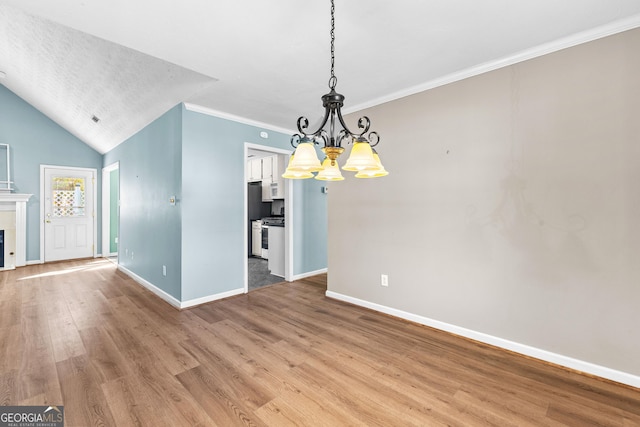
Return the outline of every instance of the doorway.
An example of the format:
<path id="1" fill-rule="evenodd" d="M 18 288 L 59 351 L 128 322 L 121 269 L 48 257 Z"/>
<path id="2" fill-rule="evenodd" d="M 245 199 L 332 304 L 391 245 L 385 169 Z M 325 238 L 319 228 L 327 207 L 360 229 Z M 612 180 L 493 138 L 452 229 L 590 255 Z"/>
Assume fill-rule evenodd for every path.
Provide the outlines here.
<path id="1" fill-rule="evenodd" d="M 95 243 L 97 239 L 96 196 L 96 169 L 41 165 L 40 171 L 41 183 L 41 258 L 44 262 L 93 257 L 97 255 Z"/>
<path id="2" fill-rule="evenodd" d="M 243 255 L 244 263 L 245 293 L 254 288 L 255 283 L 266 284 L 292 280 L 293 274 L 293 209 L 293 187 L 288 180 L 279 180 L 272 183 L 255 176 L 258 168 L 255 161 L 263 158 L 276 157 L 280 165 L 285 164 L 290 155 L 291 151 L 250 143 L 245 143 L 243 160 L 245 167 L 244 200 L 244 219 L 246 223 L 244 236 Z M 278 229 L 269 231 L 271 227 L 261 223 L 257 224 L 256 219 L 270 217 L 275 217 L 283 222 Z M 256 208 L 254 203 L 249 201 L 261 196 L 267 201 L 263 206 Z M 272 236 L 271 243 L 275 248 L 268 248 L 269 240 L 262 239 L 263 234 Z M 271 168 L 273 164 L 269 162 L 265 169 Z M 272 177 L 279 177 L 274 169 Z M 277 194 L 271 201 L 269 194 Z M 268 265 L 270 257 L 272 266 Z"/>
<path id="3" fill-rule="evenodd" d="M 120 200 L 119 193 L 120 187 L 119 162 L 116 162 L 102 169 L 102 256 L 117 261 L 119 237 L 119 208 Z"/>

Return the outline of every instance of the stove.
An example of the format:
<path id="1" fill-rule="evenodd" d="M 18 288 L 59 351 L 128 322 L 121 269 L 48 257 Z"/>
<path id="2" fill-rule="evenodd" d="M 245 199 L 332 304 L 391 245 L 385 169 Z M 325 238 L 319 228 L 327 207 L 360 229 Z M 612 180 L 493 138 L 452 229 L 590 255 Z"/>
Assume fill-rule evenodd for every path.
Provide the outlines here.
<path id="1" fill-rule="evenodd" d="M 268 226 L 283 226 L 285 225 L 285 221 L 284 217 L 266 217 L 261 219 L 263 225 Z"/>

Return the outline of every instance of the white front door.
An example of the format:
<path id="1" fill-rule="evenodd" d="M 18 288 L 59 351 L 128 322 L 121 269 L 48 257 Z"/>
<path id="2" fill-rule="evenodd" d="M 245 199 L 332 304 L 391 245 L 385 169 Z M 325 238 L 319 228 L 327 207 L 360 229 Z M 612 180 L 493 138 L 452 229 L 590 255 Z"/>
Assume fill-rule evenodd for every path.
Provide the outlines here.
<path id="1" fill-rule="evenodd" d="M 92 257 L 94 253 L 94 187 L 95 171 L 82 169 L 68 169 L 52 167 L 44 167 L 44 201 L 44 262 L 71 259 Z"/>

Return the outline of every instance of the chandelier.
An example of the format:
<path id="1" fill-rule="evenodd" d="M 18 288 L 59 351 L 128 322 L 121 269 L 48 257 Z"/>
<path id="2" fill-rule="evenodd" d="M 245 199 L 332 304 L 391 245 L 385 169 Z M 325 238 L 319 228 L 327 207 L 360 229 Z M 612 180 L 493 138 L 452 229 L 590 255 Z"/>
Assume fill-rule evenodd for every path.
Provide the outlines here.
<path id="1" fill-rule="evenodd" d="M 335 91 L 337 80 L 334 72 L 335 58 L 335 11 L 334 0 L 331 0 L 331 76 L 328 83 L 330 92 L 321 97 L 325 109 L 324 116 L 317 130 L 308 132 L 309 122 L 305 116 L 299 117 L 297 121 L 298 132 L 291 137 L 291 144 L 295 150 L 289 160 L 288 166 L 282 177 L 292 179 L 304 179 L 314 177 L 319 180 L 334 181 L 344 180 L 337 162 L 338 157 L 344 152 L 343 142 L 353 143 L 349 157 L 341 170 L 356 171 L 355 178 L 372 178 L 385 176 L 389 174 L 384 168 L 377 153 L 373 148 L 378 144 L 380 139 L 376 131 L 369 132 L 371 123 L 369 118 L 364 116 L 359 119 L 357 124 L 359 132 L 352 132 L 345 123 L 341 111 L 345 97 Z M 316 153 L 315 145 L 321 145 L 326 158 L 320 163 Z M 337 126 L 343 128 L 338 131 Z"/>

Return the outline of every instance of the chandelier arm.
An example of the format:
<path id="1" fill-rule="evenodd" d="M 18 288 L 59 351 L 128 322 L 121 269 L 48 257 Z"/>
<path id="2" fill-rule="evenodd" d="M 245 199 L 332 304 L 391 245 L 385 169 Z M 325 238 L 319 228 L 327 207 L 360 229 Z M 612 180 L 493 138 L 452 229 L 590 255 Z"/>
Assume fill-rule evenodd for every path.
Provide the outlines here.
<path id="1" fill-rule="evenodd" d="M 342 145 L 342 141 L 349 136 L 351 136 L 349 132 L 346 130 L 344 129 L 340 131 L 336 139 L 336 145 L 337 147 L 341 147 Z"/>
<path id="2" fill-rule="evenodd" d="M 320 134 L 327 122 L 330 114 L 330 108 L 325 106 L 325 114 L 320 125 L 319 125 L 318 129 L 314 131 L 309 133 L 305 131 L 308 127 L 309 123 L 307 117 L 301 116 L 298 120 L 298 129 L 301 134 L 308 138 L 312 139 L 315 137 L 320 136 Z"/>
<path id="3" fill-rule="evenodd" d="M 298 131 L 302 134 L 306 136 L 308 134 L 304 131 L 309 127 L 309 122 L 307 118 L 303 116 L 300 116 L 297 121 L 297 125 Z"/>
<path id="4" fill-rule="evenodd" d="M 338 108 L 336 110 L 338 118 L 339 121 L 344 130 L 348 135 L 352 137 L 356 137 L 358 135 L 351 132 L 351 131 L 346 124 L 342 115 L 341 110 L 342 109 Z"/>
<path id="5" fill-rule="evenodd" d="M 317 134 L 317 137 L 321 138 L 323 141 L 325 147 L 327 146 L 329 142 L 329 138 L 328 134 L 324 129 L 320 128 Z"/>
<path id="6" fill-rule="evenodd" d="M 299 134 L 293 134 L 291 137 L 290 142 L 293 148 L 295 149 L 299 145 L 302 138 L 303 137 Z"/>
<path id="7" fill-rule="evenodd" d="M 380 141 L 380 139 L 379 134 L 375 131 L 373 131 L 369 133 L 368 138 L 370 145 L 372 148 L 378 145 Z"/>
<path id="8" fill-rule="evenodd" d="M 342 115 L 340 108 L 337 108 L 337 113 L 340 123 L 346 132 L 353 138 L 361 137 L 368 132 L 371 124 L 370 119 L 366 116 L 361 117 L 358 121 L 358 128 L 363 130 L 359 134 L 351 131 L 346 124 Z"/>
<path id="9" fill-rule="evenodd" d="M 359 118 L 358 123 L 358 128 L 363 129 L 359 136 L 361 136 L 368 132 L 370 128 L 371 123 L 370 119 L 366 116 L 363 116 Z"/>

